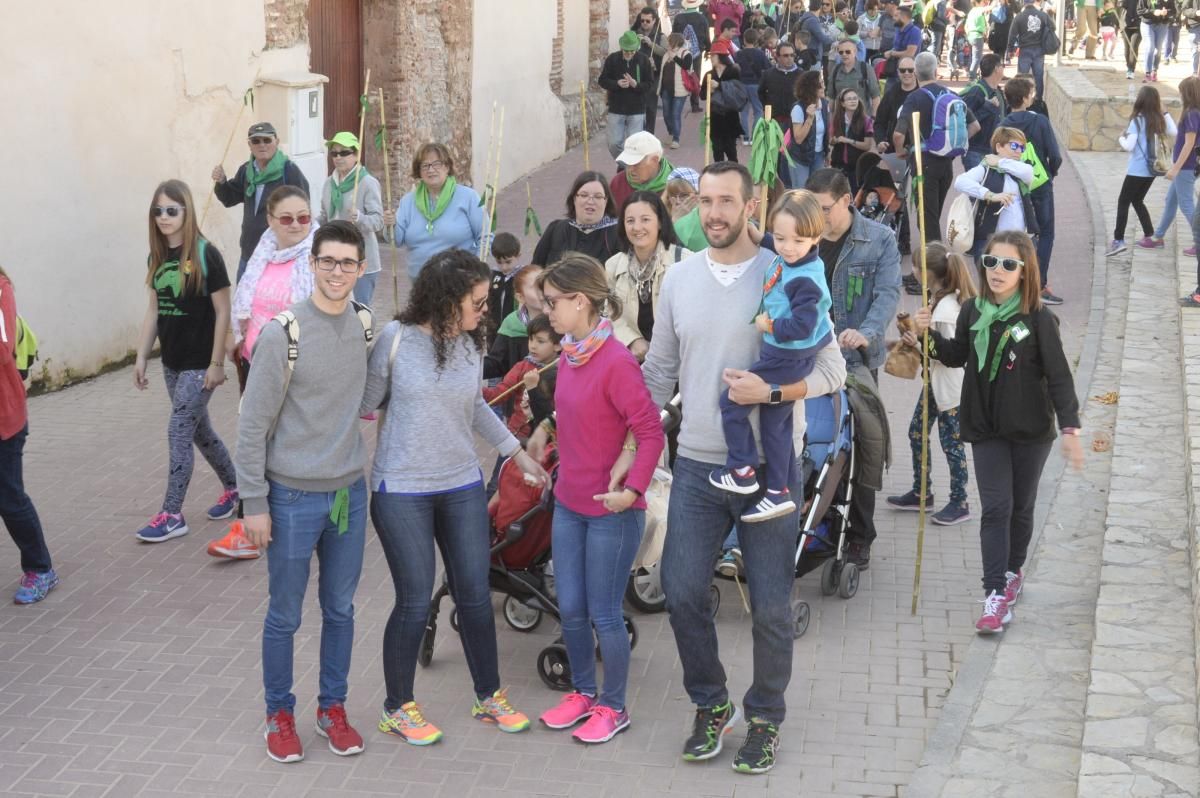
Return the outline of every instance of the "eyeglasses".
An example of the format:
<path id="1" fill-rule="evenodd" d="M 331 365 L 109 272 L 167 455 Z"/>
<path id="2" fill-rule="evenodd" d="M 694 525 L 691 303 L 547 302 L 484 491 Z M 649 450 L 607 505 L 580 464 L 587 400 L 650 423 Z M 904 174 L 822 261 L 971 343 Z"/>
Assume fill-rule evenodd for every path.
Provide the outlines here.
<path id="1" fill-rule="evenodd" d="M 471 300 L 472 308 L 477 312 L 481 312 L 487 307 L 488 303 L 488 297 L 485 297 L 477 301 L 475 300 Z"/>
<path id="2" fill-rule="evenodd" d="M 271 143 L 274 141 L 273 137 L 251 137 L 248 142 L 252 145 L 266 145 Z"/>
<path id="3" fill-rule="evenodd" d="M 898 73 L 904 74 L 908 74 L 915 73 L 915 68 L 898 68 Z"/>
<path id="4" fill-rule="evenodd" d="M 1024 261 L 1016 258 L 1001 258 L 997 256 L 988 254 L 984 254 L 981 259 L 983 267 L 988 270 L 994 270 L 1001 267 L 1007 272 L 1016 272 L 1020 270 L 1024 267 Z"/>
<path id="5" fill-rule="evenodd" d="M 1009 149 L 1016 153 L 1024 153 L 1027 146 L 1021 143 L 1014 141 L 1008 143 Z"/>
<path id="6" fill-rule="evenodd" d="M 857 52 L 854 50 L 840 50 L 839 53 L 841 56 L 853 55 Z"/>
<path id="7" fill-rule="evenodd" d="M 291 226 L 297 223 L 301 225 L 306 225 L 310 223 L 312 216 L 308 213 L 302 213 L 294 216 L 291 214 L 285 214 L 271 217 L 278 221 L 282 226 Z"/>
<path id="8" fill-rule="evenodd" d="M 156 218 L 160 217 L 164 215 L 171 218 L 175 218 L 183 214 L 184 210 L 182 207 L 176 206 L 154 206 L 151 211 L 152 215 Z"/>
<path id="9" fill-rule="evenodd" d="M 785 58 L 795 58 L 795 52 L 781 52 L 777 54 L 777 57 L 782 59 Z"/>
<path id="10" fill-rule="evenodd" d="M 445 165 L 445 163 L 439 160 L 434 162 L 423 163 L 419 166 L 422 172 L 433 172 L 442 169 Z"/>
<path id="11" fill-rule="evenodd" d="M 356 152 L 353 150 L 341 150 L 339 151 L 331 151 L 330 155 L 335 158 L 344 157 L 348 157 L 356 155 Z"/>
<path id="12" fill-rule="evenodd" d="M 591 201 L 602 203 L 606 202 L 607 198 L 606 194 L 587 194 L 580 192 L 575 195 L 576 199 L 582 202 Z"/>
<path id="13" fill-rule="evenodd" d="M 356 259 L 337 259 L 327 256 L 314 257 L 314 262 L 318 270 L 325 272 L 331 272 L 336 268 L 340 270 L 342 274 L 352 274 L 356 272 L 365 261 Z"/>
<path id="14" fill-rule="evenodd" d="M 543 296 L 545 308 L 551 312 L 555 310 L 556 303 L 561 300 L 578 296 L 578 293 L 571 293 L 562 295 L 554 296 L 545 295 Z"/>

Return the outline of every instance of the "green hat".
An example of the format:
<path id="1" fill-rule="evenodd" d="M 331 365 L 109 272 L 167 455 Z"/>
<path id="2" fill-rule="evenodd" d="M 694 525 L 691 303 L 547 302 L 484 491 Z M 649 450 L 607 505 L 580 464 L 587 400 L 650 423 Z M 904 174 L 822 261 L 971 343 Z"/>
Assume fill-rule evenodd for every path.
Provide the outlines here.
<path id="1" fill-rule="evenodd" d="M 619 45 L 621 50 L 628 52 L 636 51 L 640 49 L 640 40 L 637 34 L 632 31 L 626 31 L 619 37 Z"/>
<path id="2" fill-rule="evenodd" d="M 329 148 L 336 144 L 359 151 L 359 141 L 355 133 L 344 131 L 338 133 L 326 142 L 326 147 Z"/>

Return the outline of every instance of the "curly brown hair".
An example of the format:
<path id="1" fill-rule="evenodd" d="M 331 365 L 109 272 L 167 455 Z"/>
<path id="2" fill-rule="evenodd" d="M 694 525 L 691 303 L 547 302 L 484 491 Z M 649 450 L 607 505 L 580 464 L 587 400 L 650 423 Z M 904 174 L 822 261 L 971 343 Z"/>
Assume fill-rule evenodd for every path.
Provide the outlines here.
<path id="1" fill-rule="evenodd" d="M 444 369 L 454 345 L 465 337 L 481 355 L 485 348 L 485 321 L 474 330 L 462 331 L 458 327 L 461 319 L 461 304 L 477 285 L 490 282 L 490 269 L 473 254 L 464 250 L 453 248 L 436 254 L 425 263 L 413 286 L 405 309 L 396 315 L 396 319 L 406 326 L 428 324 L 431 329 L 437 371 Z"/>

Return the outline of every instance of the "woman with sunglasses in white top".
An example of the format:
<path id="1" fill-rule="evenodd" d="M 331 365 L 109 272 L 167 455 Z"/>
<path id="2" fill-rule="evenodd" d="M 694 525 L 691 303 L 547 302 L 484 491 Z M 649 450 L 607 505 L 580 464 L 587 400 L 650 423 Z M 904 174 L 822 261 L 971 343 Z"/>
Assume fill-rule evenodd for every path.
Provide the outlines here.
<path id="1" fill-rule="evenodd" d="M 1024 133 L 1018 129 L 1010 127 L 997 127 L 991 138 L 993 153 L 985 157 L 981 163 L 958 176 L 953 184 L 956 190 L 976 199 L 975 210 L 974 237 L 970 253 L 976 260 L 988 239 L 994 232 L 1015 231 L 1037 234 L 1036 219 L 1028 192 L 1034 176 L 1033 166 L 1021 160 L 1027 143 Z"/>
<path id="2" fill-rule="evenodd" d="M 236 473 L 227 449 L 211 425 L 207 408 L 212 392 L 225 382 L 225 336 L 230 314 L 230 283 L 222 256 L 201 234 L 190 189 L 180 180 L 167 180 L 156 188 L 148 215 L 150 251 L 145 278 L 148 305 L 138 340 L 133 382 L 139 391 L 147 390 L 147 361 L 156 338 L 160 342 L 162 367 L 171 409 L 168 430 L 169 467 L 166 493 L 160 512 L 135 534 L 141 541 L 153 543 L 180 537 L 190 531 L 181 512 L 193 470 L 193 444 L 218 475 L 224 491 L 207 513 L 210 520 L 228 517 L 237 505 Z"/>

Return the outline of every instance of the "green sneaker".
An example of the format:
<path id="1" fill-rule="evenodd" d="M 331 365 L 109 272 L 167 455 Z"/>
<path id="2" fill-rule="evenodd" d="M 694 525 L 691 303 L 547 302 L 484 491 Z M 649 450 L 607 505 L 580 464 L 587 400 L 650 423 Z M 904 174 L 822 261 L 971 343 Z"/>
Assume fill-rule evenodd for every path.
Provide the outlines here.
<path id="1" fill-rule="evenodd" d="M 701 761 L 713 758 L 721 752 L 724 736 L 741 717 L 740 710 L 729 700 L 722 705 L 711 707 L 701 707 L 697 708 L 692 734 L 685 743 L 682 757 L 686 761 Z"/>
<path id="2" fill-rule="evenodd" d="M 774 723 L 758 718 L 752 718 L 749 722 L 748 732 L 745 741 L 735 757 L 732 767 L 735 772 L 753 774 L 767 773 L 774 765 L 779 741 L 778 730 Z"/>

